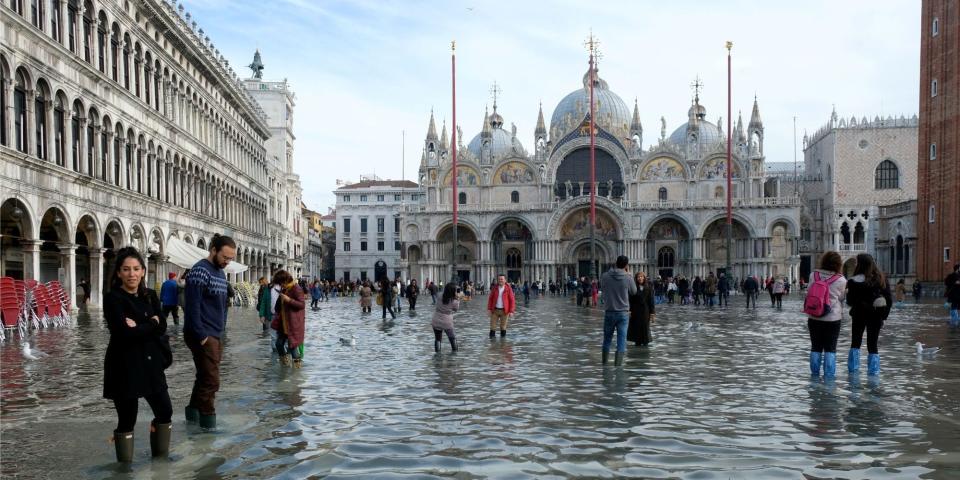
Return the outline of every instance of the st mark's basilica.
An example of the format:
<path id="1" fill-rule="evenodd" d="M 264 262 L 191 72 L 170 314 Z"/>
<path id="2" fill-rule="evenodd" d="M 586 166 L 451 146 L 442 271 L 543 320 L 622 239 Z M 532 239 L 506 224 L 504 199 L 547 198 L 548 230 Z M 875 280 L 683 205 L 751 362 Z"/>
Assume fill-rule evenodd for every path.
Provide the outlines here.
<path id="1" fill-rule="evenodd" d="M 448 137 L 445 125 L 439 135 L 431 113 L 419 170 L 420 185 L 425 196 L 418 205 L 407 205 L 402 216 L 404 249 L 401 265 L 412 279 L 448 279 L 453 248 L 452 183 L 458 182 L 458 244 L 454 270 L 462 278 L 488 282 L 499 272 L 514 280 L 550 280 L 590 273 L 590 75 L 587 71 L 578 87 L 558 102 L 547 126 L 541 105 L 530 153 L 512 127 L 508 131 L 494 101 L 492 112 L 485 112 L 482 130 L 465 143 L 461 130 Z M 595 137 L 597 261 L 601 272 L 620 254 L 629 256 L 632 271 L 643 270 L 653 275 L 702 275 L 724 268 L 726 261 L 726 137 L 723 126 L 706 121 L 707 110 L 695 95 L 685 123 L 669 131 L 662 116 L 658 139 L 644 150 L 638 104 L 631 109 L 598 74 L 593 77 L 597 131 Z M 746 275 L 799 277 L 798 253 L 801 201 L 794 191 L 781 192 L 778 179 L 765 174 L 764 129 L 756 99 L 747 124 L 739 117 L 733 131 L 733 211 L 732 276 L 742 278 Z M 453 179 L 451 147 L 457 141 L 458 177 Z"/>

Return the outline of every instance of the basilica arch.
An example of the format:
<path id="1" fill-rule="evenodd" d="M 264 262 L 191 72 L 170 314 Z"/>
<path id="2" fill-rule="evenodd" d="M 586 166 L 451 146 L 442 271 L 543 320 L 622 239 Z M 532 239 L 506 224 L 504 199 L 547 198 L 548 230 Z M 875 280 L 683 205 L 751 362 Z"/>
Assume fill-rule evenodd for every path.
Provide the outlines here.
<path id="1" fill-rule="evenodd" d="M 459 276 L 461 280 L 476 280 L 478 273 L 476 267 L 479 256 L 479 239 L 476 228 L 458 221 L 457 230 L 457 250 L 453 252 L 454 229 L 451 222 L 441 227 L 436 237 L 437 241 L 436 249 L 438 260 L 445 261 L 449 266 L 452 251 L 454 257 L 453 266 L 454 274 Z M 433 277 L 443 279 L 443 275 L 437 274 Z"/>
<path id="2" fill-rule="evenodd" d="M 491 244 L 491 258 L 497 272 L 504 273 L 511 282 L 518 282 L 532 277 L 530 262 L 536 258 L 533 247 L 534 235 L 534 229 L 524 220 L 518 217 L 509 216 L 500 218 L 494 223 L 489 237 Z"/>
<path id="3" fill-rule="evenodd" d="M 562 199 L 568 199 L 573 197 L 589 195 L 590 191 L 590 150 L 589 145 L 581 145 L 583 141 L 576 141 L 563 146 L 555 152 L 554 158 L 563 158 L 555 163 L 555 167 L 552 174 L 555 185 L 554 195 Z M 612 142 L 606 141 L 605 145 L 597 145 L 595 149 L 595 177 L 597 184 L 597 196 L 620 199 L 626 197 L 626 176 L 624 172 L 628 172 L 626 156 L 614 154 L 619 151 L 613 147 Z"/>
<path id="4" fill-rule="evenodd" d="M 690 274 L 688 263 L 692 256 L 692 229 L 689 223 L 681 217 L 673 214 L 665 214 L 659 216 L 652 221 L 645 234 L 646 244 L 646 262 L 649 269 L 648 274 L 652 276 L 659 275 L 664 278 Z"/>

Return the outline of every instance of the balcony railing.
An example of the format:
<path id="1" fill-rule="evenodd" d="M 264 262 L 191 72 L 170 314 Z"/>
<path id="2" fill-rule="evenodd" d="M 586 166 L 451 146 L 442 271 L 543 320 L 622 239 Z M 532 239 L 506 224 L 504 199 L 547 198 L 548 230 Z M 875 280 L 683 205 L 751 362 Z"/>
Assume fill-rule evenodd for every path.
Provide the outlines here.
<path id="1" fill-rule="evenodd" d="M 628 201 L 619 201 L 621 207 L 629 209 L 660 210 L 692 209 L 701 208 L 724 208 L 726 204 L 726 199 L 708 199 L 706 200 L 671 200 L 650 202 Z M 459 204 L 458 212 L 464 212 L 532 211 L 555 210 L 564 202 L 553 202 L 468 204 Z M 736 208 L 753 208 L 782 206 L 786 207 L 801 206 L 801 197 L 783 197 L 733 199 L 732 206 Z M 421 204 L 419 205 L 407 205 L 403 208 L 406 213 L 452 212 L 452 204 Z"/>
<path id="2" fill-rule="evenodd" d="M 865 244 L 861 243 L 855 243 L 851 244 L 839 244 L 839 250 L 843 252 L 866 251 Z"/>

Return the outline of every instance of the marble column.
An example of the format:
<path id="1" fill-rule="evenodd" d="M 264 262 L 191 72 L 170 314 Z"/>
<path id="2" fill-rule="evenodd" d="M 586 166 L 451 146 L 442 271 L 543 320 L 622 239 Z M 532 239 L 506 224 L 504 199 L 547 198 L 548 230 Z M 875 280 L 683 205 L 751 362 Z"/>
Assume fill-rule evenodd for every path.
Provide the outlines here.
<path id="1" fill-rule="evenodd" d="M 42 243 L 40 240 L 21 240 L 21 244 L 23 259 L 23 273 L 24 279 L 34 279 L 39 280 L 40 264 L 40 247 Z"/>
<path id="2" fill-rule="evenodd" d="M 58 245 L 61 255 L 61 265 L 65 272 L 65 274 L 62 286 L 64 290 L 67 294 L 71 305 L 76 305 L 76 250 L 77 246 L 73 244 L 62 244 Z"/>
<path id="3" fill-rule="evenodd" d="M 91 293 L 90 304 L 96 306 L 102 306 L 102 298 L 104 275 L 103 269 L 104 267 L 104 261 L 103 254 L 106 250 L 102 248 L 93 248 L 89 250 L 90 276 L 89 282 Z"/>

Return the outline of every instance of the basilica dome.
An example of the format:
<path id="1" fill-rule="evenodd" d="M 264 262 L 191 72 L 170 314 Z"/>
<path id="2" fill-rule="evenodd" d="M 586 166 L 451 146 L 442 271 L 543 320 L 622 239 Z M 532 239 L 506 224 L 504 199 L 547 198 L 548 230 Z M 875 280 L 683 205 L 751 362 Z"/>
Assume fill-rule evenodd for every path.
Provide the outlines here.
<path id="1" fill-rule="evenodd" d="M 493 113 L 486 117 L 485 124 L 482 132 L 476 135 L 468 144 L 467 148 L 472 155 L 477 159 L 481 158 L 481 152 L 484 141 L 489 139 L 490 151 L 493 159 L 499 159 L 516 156 L 522 157 L 526 156 L 526 152 L 520 141 L 516 137 L 514 131 L 508 132 L 503 129 L 503 117 L 497 113 L 495 105 Z M 490 136 L 485 138 L 485 134 Z"/>
<path id="2" fill-rule="evenodd" d="M 594 85 L 594 104 L 597 115 L 597 123 L 603 128 L 620 138 L 629 137 L 629 130 L 632 118 L 630 111 L 626 103 L 615 93 L 609 90 L 607 82 L 597 76 Z M 583 88 L 578 89 L 565 96 L 555 108 L 550 121 L 550 136 L 557 139 L 579 126 L 590 110 L 590 92 L 589 88 L 590 71 L 583 76 Z"/>
<path id="3" fill-rule="evenodd" d="M 701 145 L 708 145 L 722 142 L 724 139 L 717 125 L 709 121 L 705 120 L 706 112 L 705 108 L 696 101 L 690 108 L 688 112 L 688 116 L 691 120 L 679 126 L 669 137 L 668 141 L 675 145 L 687 145 L 687 138 L 688 126 L 691 121 L 695 121 L 697 125 L 698 138 Z"/>

